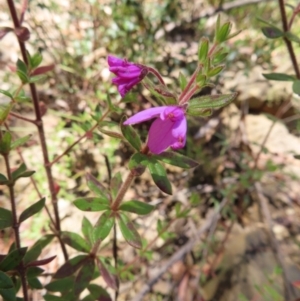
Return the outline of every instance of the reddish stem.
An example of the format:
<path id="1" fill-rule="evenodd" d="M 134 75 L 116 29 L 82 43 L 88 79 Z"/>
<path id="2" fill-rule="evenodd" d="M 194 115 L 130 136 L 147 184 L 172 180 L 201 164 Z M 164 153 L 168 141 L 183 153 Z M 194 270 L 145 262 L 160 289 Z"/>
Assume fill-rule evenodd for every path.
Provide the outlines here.
<path id="1" fill-rule="evenodd" d="M 48 184 L 51 196 L 51 200 L 53 207 L 55 219 L 55 224 L 57 233 L 60 234 L 61 230 L 59 212 L 57 203 L 57 199 L 51 167 L 49 163 L 49 159 L 48 150 L 45 137 L 45 133 L 41 114 L 39 105 L 39 101 L 35 84 L 31 83 L 29 84 L 32 97 L 33 104 L 36 117 L 35 123 L 37 127 L 41 145 L 43 156 L 44 164 L 48 182 Z M 15 7 L 13 0 L 7 0 L 9 8 L 15 28 L 20 28 L 20 23 Z M 26 51 L 25 43 L 18 39 L 20 49 L 24 63 L 28 66 L 28 59 Z M 68 256 L 66 248 L 64 244 L 61 239 L 59 239 L 65 260 L 67 260 Z"/>
<path id="2" fill-rule="evenodd" d="M 155 69 L 151 67 L 147 67 L 149 66 L 146 67 L 148 71 L 154 75 L 159 81 L 162 85 L 166 86 L 165 82 L 164 81 L 159 72 Z"/>

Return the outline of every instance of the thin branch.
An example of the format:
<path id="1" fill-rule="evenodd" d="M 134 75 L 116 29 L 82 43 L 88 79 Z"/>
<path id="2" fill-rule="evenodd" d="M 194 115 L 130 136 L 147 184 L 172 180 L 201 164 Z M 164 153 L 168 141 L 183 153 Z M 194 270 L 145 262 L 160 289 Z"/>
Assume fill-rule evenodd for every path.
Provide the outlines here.
<path id="1" fill-rule="evenodd" d="M 143 286 L 132 301 L 142 301 L 144 296 L 150 291 L 152 287 L 162 276 L 174 263 L 178 261 L 194 248 L 193 247 L 197 244 L 199 240 L 201 235 L 208 231 L 215 222 L 215 221 L 219 219 L 220 212 L 228 202 L 228 199 L 224 198 L 218 207 L 212 215 L 197 232 L 196 237 L 191 238 L 186 244 L 175 253 L 171 257 L 158 271 L 155 275 L 151 277 L 147 283 Z"/>
<path id="2" fill-rule="evenodd" d="M 290 56 L 294 70 L 297 78 L 300 79 L 300 73 L 299 66 L 297 60 L 292 43 L 291 42 L 288 38 L 284 37 L 284 40 L 285 42 Z M 289 31 L 289 27 L 286 14 L 284 0 L 279 0 L 279 3 L 281 18 L 284 32 L 288 32 Z"/>
<path id="3" fill-rule="evenodd" d="M 59 236 L 61 231 L 59 212 L 57 202 L 57 195 L 52 174 L 51 167 L 49 163 L 49 157 L 48 150 L 46 142 L 45 133 L 42 119 L 42 115 L 40 110 L 39 101 L 35 84 L 33 82 L 29 84 L 32 97 L 33 104 L 36 117 L 36 124 L 41 145 L 43 155 L 44 165 L 47 177 L 47 180 L 51 196 L 51 200 L 53 208 L 55 219 L 55 225 L 58 236 Z M 7 0 L 9 8 L 15 29 L 20 28 L 20 21 L 17 14 L 13 0 Z M 18 39 L 20 50 L 22 54 L 23 60 L 28 67 L 28 59 L 26 50 L 25 43 Z M 58 237 L 62 250 L 65 260 L 67 260 L 68 256 L 66 248 L 62 240 Z"/>

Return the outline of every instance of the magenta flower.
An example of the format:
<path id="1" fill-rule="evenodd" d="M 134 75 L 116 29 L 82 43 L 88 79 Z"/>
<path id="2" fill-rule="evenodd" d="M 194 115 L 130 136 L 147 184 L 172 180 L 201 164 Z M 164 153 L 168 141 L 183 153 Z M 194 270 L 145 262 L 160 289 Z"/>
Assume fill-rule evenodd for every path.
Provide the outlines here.
<path id="1" fill-rule="evenodd" d="M 109 55 L 108 58 L 109 70 L 117 76 L 111 80 L 113 83 L 118 86 L 118 90 L 123 98 L 129 90 L 135 85 L 139 83 L 146 75 L 148 72 L 147 68 L 143 66 L 128 62 L 126 59 L 122 59 Z"/>
<path id="2" fill-rule="evenodd" d="M 125 121 L 123 125 L 137 124 L 151 119 L 156 117 L 156 119 L 152 124 L 149 131 L 148 140 L 147 144 L 151 152 L 155 154 L 159 154 L 165 150 L 170 147 L 173 149 L 179 149 L 184 147 L 186 142 L 187 121 L 185 116 L 185 112 L 183 108 L 179 106 L 162 106 L 144 110 L 134 115 Z"/>

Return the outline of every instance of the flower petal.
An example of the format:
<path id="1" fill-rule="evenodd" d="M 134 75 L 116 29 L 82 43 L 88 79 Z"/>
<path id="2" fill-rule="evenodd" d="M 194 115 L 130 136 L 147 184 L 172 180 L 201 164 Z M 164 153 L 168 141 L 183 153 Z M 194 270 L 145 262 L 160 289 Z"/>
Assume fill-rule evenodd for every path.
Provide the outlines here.
<path id="1" fill-rule="evenodd" d="M 175 122 L 173 127 L 172 130 L 172 135 L 176 140 L 176 142 L 171 145 L 171 148 L 174 149 L 179 149 L 184 147 L 186 143 L 187 122 L 187 121 L 184 115 L 184 118 Z"/>
<path id="2" fill-rule="evenodd" d="M 127 62 L 123 59 L 110 55 L 108 55 L 108 58 L 107 58 L 109 66 L 111 67 L 116 66 L 122 66 L 126 65 Z"/>
<path id="3" fill-rule="evenodd" d="M 148 140 L 147 144 L 151 152 L 155 154 L 159 154 L 168 148 L 176 143 L 178 139 L 177 138 L 173 136 L 172 132 L 173 128 L 176 123 L 173 122 L 169 119 L 162 120 L 158 117 L 152 124 L 149 131 Z"/>
<path id="4" fill-rule="evenodd" d="M 168 106 L 163 106 L 159 107 L 156 107 L 147 109 L 140 112 L 134 115 L 128 119 L 122 124 L 126 125 L 135 124 L 143 122 L 151 119 L 160 115 L 167 107 Z"/>

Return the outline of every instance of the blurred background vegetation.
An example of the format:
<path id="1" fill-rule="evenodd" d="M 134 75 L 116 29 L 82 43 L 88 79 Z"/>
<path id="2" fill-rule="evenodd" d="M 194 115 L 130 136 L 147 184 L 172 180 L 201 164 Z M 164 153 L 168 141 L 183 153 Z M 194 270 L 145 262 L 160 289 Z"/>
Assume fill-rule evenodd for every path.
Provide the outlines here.
<path id="1" fill-rule="evenodd" d="M 293 155 L 300 152 L 299 96 L 293 94 L 289 82 L 271 82 L 263 78 L 262 73 L 279 72 L 294 73 L 283 39 L 266 39 L 261 30 L 262 25 L 257 16 L 281 27 L 281 19 L 277 1 L 167 0 L 119 0 L 113 1 L 83 0 L 30 0 L 25 22 L 32 33 L 27 47 L 32 54 L 38 49 L 43 55 L 45 64 L 55 64 L 55 68 L 38 87 L 39 97 L 48 109 L 45 119 L 49 149 L 52 158 L 61 152 L 93 124 L 90 115 L 99 104 L 103 111 L 107 106 L 107 93 L 115 104 L 120 98 L 112 83 L 106 60 L 108 54 L 124 57 L 131 61 L 152 66 L 161 72 L 169 86 L 179 90 L 178 77 L 180 72 L 189 77 L 196 68 L 198 43 L 203 36 L 213 39 L 216 18 L 220 13 L 222 20 L 233 22 L 233 32 L 242 31 L 224 46 L 229 51 L 225 71 L 215 79 L 215 85 L 204 90 L 202 94 L 240 92 L 238 99 L 230 107 L 218 111 L 206 119 L 193 118 L 189 119 L 189 136 L 187 146 L 181 151 L 201 163 L 194 171 L 180 172 L 174 168 L 168 169 L 170 179 L 176 189 L 174 197 L 167 197 L 150 185 L 151 180 L 145 176 L 137 180 L 130 194 L 157 205 L 158 209 L 152 220 L 135 220 L 148 243 L 162 229 L 167 228 L 147 251 L 139 255 L 120 242 L 120 274 L 122 282 L 120 300 L 130 300 L 161 262 L 184 244 L 214 206 L 225 197 L 231 200 L 227 209 L 223 211 L 221 222 L 202 245 L 186 257 L 159 281 L 147 300 L 176 300 L 186 292 L 184 301 L 197 300 L 235 301 L 240 300 L 284 300 L 282 273 L 265 232 L 270 230 L 262 218 L 258 198 L 254 193 L 254 183 L 260 183 L 269 201 L 277 236 L 287 262 L 290 283 L 300 279 L 299 269 L 299 184 L 300 165 Z M 54 167 L 55 177 L 61 188 L 59 193 L 64 229 L 72 228 L 78 213 L 70 204 L 76 195 L 88 195 L 84 176 L 86 172 L 91 172 L 105 183 L 108 179 L 107 161 L 113 171 L 126 172 L 126 163 L 132 153 L 127 146 L 96 131 L 94 138 L 83 143 Z M 14 65 L 19 55 L 17 43 L 13 35 L 8 35 L 1 41 L 0 58 L 1 89 L 6 89 L 18 82 L 7 66 Z M 140 84 L 130 95 L 135 101 L 120 106 L 128 116 L 157 102 Z M 23 151 L 27 161 L 37 172 L 36 179 L 46 194 L 47 188 L 41 165 L 36 161 L 37 149 L 34 145 Z M 36 239 L 47 227 L 44 214 L 34 220 L 22 234 L 24 239 Z M 9 26 L 11 21 L 5 1 L 0 0 L 0 26 Z M 28 126 L 11 119 L 11 126 L 17 135 L 22 131 L 33 132 Z M 31 102 L 23 102 L 15 108 L 20 112 L 32 115 Z M 33 188 L 27 182 L 20 185 L 19 190 L 34 196 Z M 114 128 L 123 114 L 113 113 L 108 126 Z M 177 203 L 188 212 L 180 219 L 176 218 Z M 300 35 L 300 20 L 296 17 L 292 30 L 295 35 Z M 298 1 L 287 1 L 286 9 L 289 17 Z M 135 264 L 122 270 L 136 255 L 140 259 Z M 109 240 L 102 251 L 109 256 Z M 298 289 L 293 286 L 293 297 L 299 297 Z M 138 127 L 146 135 L 147 124 Z M 299 44 L 295 44 L 295 51 L 299 59 Z M 183 276 L 189 275 L 188 282 L 183 284 Z M 10 233 L 4 233 L 3 237 L 9 239 Z M 22 2 L 15 2 L 20 10 Z M 25 206 L 24 197 L 19 201 Z"/>

